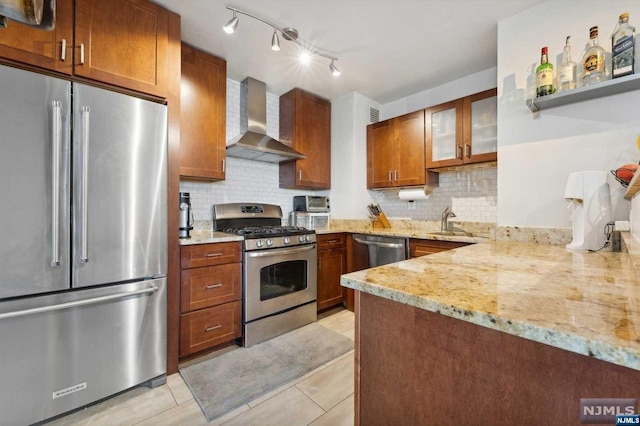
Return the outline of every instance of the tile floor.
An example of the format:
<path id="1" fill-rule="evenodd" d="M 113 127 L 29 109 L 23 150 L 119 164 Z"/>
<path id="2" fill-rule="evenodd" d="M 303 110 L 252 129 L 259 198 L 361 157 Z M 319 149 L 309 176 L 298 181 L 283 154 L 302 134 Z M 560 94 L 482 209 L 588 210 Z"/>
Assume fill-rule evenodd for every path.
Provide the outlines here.
<path id="1" fill-rule="evenodd" d="M 251 402 L 208 424 L 201 410 L 179 373 L 168 376 L 166 384 L 153 389 L 137 388 L 100 403 L 58 419 L 48 424 L 58 426 L 65 425 L 120 426 L 199 425 L 224 426 L 271 425 L 310 425 L 315 426 L 328 425 L 332 426 L 353 425 L 354 395 L 354 356 L 352 350 L 302 377 Z M 350 311 L 339 309 L 320 316 L 317 323 L 354 339 L 354 315 Z"/>

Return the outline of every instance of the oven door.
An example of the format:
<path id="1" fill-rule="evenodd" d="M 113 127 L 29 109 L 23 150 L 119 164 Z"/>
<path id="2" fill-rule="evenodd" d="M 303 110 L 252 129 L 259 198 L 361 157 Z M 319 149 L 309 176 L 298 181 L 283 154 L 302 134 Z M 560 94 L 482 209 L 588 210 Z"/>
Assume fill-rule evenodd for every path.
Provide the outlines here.
<path id="1" fill-rule="evenodd" d="M 315 244 L 279 249 L 272 249 L 244 252 L 244 301 L 245 323 L 264 317 L 313 301 L 317 299 L 317 250 Z"/>

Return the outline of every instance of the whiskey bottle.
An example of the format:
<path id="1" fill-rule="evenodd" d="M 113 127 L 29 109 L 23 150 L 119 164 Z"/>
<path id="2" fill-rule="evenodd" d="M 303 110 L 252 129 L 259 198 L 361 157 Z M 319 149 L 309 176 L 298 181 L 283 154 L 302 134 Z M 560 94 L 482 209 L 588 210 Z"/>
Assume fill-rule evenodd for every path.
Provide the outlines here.
<path id="1" fill-rule="evenodd" d="M 563 50 L 562 61 L 558 74 L 558 92 L 574 89 L 576 86 L 576 63 L 571 60 L 571 52 L 569 42 L 570 36 L 567 36 L 565 46 Z"/>
<path id="2" fill-rule="evenodd" d="M 598 39 L 598 26 L 590 27 L 590 41 L 589 46 L 585 54 L 585 58 L 583 64 L 583 85 L 586 86 L 604 81 L 605 79 L 605 52 L 603 48 L 599 46 Z"/>
<path id="3" fill-rule="evenodd" d="M 547 95 L 554 93 L 553 82 L 553 65 L 548 62 L 548 48 L 544 46 L 541 50 L 541 58 L 540 65 L 536 69 L 536 96 L 539 97 Z"/>
<path id="4" fill-rule="evenodd" d="M 634 41 L 634 36 L 635 28 L 628 23 L 629 13 L 624 13 L 619 16 L 619 20 L 611 37 L 612 41 L 612 77 L 615 78 L 628 75 L 634 73 L 634 50 L 635 46 Z"/>

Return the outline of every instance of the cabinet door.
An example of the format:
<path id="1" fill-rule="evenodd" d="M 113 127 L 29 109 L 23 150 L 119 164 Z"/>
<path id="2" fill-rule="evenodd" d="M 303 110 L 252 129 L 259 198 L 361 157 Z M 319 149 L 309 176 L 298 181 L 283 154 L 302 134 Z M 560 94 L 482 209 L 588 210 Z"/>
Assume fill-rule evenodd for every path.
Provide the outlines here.
<path id="1" fill-rule="evenodd" d="M 415 112 L 394 119 L 395 147 L 395 153 L 394 186 L 398 186 L 421 185 L 425 184 L 425 139 L 424 110 Z"/>
<path id="2" fill-rule="evenodd" d="M 369 125 L 367 128 L 367 185 L 368 189 L 377 188 L 392 187 L 394 184 L 393 180 L 395 167 L 394 166 L 394 131 L 393 120 L 386 120 L 381 122 Z"/>
<path id="3" fill-rule="evenodd" d="M 196 179 L 219 180 L 225 179 L 226 143 L 226 61 L 183 44 L 182 49 L 181 106 L 180 130 L 181 134 L 180 153 L 180 176 Z"/>
<path id="4" fill-rule="evenodd" d="M 280 97 L 280 141 L 308 157 L 307 158 L 279 164 L 279 184 L 281 188 L 301 188 L 330 189 L 331 123 L 331 115 L 330 102 L 305 91 L 296 88 Z"/>
<path id="5" fill-rule="evenodd" d="M 462 129 L 463 117 L 463 100 L 461 99 L 436 106 L 425 110 L 426 144 L 426 162 L 427 168 L 432 168 L 459 165 L 463 163 Z"/>
<path id="6" fill-rule="evenodd" d="M 166 97 L 167 85 L 168 14 L 167 10 L 146 0 L 75 0 L 75 40 L 74 71 L 76 75 L 137 91 L 161 97 Z"/>
<path id="7" fill-rule="evenodd" d="M 346 249 L 337 249 L 333 250 L 324 250 L 318 251 L 317 292 L 317 307 L 318 311 L 342 303 L 343 299 L 343 295 L 342 288 L 340 284 L 340 276 L 346 271 Z"/>
<path id="8" fill-rule="evenodd" d="M 6 59 L 71 75 L 73 64 L 73 7 L 72 0 L 56 0 L 56 22 L 55 29 L 51 31 L 44 31 L 8 19 L 8 27 L 0 30 L 0 57 Z"/>
<path id="9" fill-rule="evenodd" d="M 464 98 L 464 131 L 464 163 L 470 163 L 485 162 L 497 160 L 497 89 L 491 89 L 486 91 Z"/>

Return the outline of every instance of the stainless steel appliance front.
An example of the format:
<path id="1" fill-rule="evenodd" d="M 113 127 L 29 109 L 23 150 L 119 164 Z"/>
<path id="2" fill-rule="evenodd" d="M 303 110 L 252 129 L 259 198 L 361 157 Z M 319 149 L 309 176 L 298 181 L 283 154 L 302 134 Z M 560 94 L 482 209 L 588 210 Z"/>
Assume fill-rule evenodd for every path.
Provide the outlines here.
<path id="1" fill-rule="evenodd" d="M 3 380 L 0 390 L 0 424 L 32 424 L 166 374 L 166 302 L 163 278 L 167 271 L 166 106 L 97 88 L 35 73 L 0 65 L 0 196 L 5 202 L 0 228 L 0 376 Z"/>
<path id="2" fill-rule="evenodd" d="M 250 346 L 314 321 L 317 319 L 316 301 L 317 297 L 317 252 L 316 243 L 286 248 L 250 251 L 244 252 L 244 303 L 245 327 L 244 332 L 245 346 Z"/>

